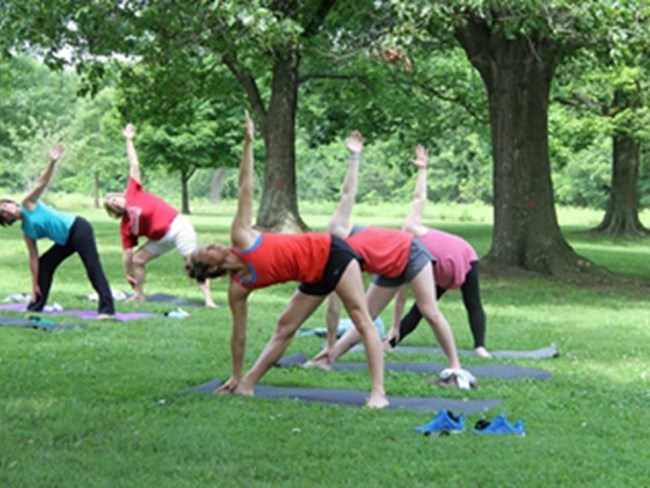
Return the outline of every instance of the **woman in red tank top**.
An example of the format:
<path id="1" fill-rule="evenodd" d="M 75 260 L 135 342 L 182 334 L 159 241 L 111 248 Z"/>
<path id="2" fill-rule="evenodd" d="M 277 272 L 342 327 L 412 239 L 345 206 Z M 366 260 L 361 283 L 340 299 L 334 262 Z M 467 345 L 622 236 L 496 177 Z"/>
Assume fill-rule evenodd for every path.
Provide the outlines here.
<path id="1" fill-rule="evenodd" d="M 411 234 L 400 230 L 375 228 L 371 227 L 359 231 L 351 225 L 350 218 L 356 195 L 360 156 L 363 148 L 361 135 L 354 131 L 346 142 L 350 157 L 340 202 L 328 225 L 328 231 L 344 239 L 364 259 L 363 270 L 377 275 L 367 291 L 367 302 L 371 316 L 374 320 L 388 304 L 402 285 L 408 284 L 414 293 L 417 305 L 428 322 L 448 359 L 450 369 L 443 372 L 444 385 L 475 385 L 475 379 L 466 371 L 462 370 L 457 353 L 453 333 L 446 319 L 440 310 L 436 301 L 434 276 L 431 256 L 420 241 Z M 360 340 L 356 331 L 349 329 L 334 345 L 333 334 L 328 334 L 328 347 L 307 364 L 329 370 L 332 363 Z M 327 318 L 328 333 L 337 330 L 340 305 L 333 294 L 328 307 Z M 463 382 L 457 381 L 462 376 Z"/>
<path id="2" fill-rule="evenodd" d="M 228 294 L 233 323 L 231 346 L 232 372 L 230 379 L 218 388 L 217 392 L 251 395 L 255 385 L 271 366 L 281 358 L 296 331 L 333 290 L 340 296 L 365 345 L 372 386 L 367 406 L 381 408 L 388 404 L 383 385 L 383 356 L 381 340 L 367 309 L 358 257 L 342 240 L 325 233 L 291 234 L 276 234 L 260 232 L 253 228 L 253 124 L 246 112 L 244 148 L 239 173 L 239 193 L 237 210 L 231 226 L 231 248 L 216 243 L 201 247 L 192 254 L 186 270 L 192 278 L 203 279 L 230 273 L 231 279 Z M 250 370 L 242 376 L 245 348 L 247 320 L 247 299 L 252 290 L 289 281 L 302 282 L 278 322 L 274 334 Z"/>

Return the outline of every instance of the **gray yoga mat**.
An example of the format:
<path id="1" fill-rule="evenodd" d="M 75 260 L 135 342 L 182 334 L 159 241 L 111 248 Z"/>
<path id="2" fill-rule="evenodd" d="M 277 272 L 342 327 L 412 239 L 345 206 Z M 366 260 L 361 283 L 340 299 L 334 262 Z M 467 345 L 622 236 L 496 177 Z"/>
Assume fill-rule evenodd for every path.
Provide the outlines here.
<path id="1" fill-rule="evenodd" d="M 27 318 L 17 317 L 12 317 L 4 315 L 0 315 L 0 326 L 11 326 L 31 328 L 46 331 L 53 331 L 78 328 L 85 328 L 86 324 L 56 323 L 48 320 L 46 321 L 42 321 L 37 319 L 31 320 Z"/>
<path id="2" fill-rule="evenodd" d="M 500 358 L 514 358 L 545 359 L 559 356 L 559 350 L 554 344 L 550 346 L 533 350 L 495 350 L 489 352 L 493 357 Z M 411 353 L 444 355 L 444 352 L 439 347 L 421 346 L 401 346 L 399 345 L 390 351 L 393 353 Z M 458 354 L 464 356 L 477 356 L 473 350 L 461 349 L 457 349 Z M 363 346 L 357 345 L 350 350 L 354 351 L 363 351 Z"/>
<path id="3" fill-rule="evenodd" d="M 464 368 L 478 378 L 490 378 L 513 379 L 527 378 L 542 379 L 548 379 L 552 376 L 550 372 L 538 368 L 522 367 L 510 365 L 494 364 L 490 365 L 470 366 Z M 447 368 L 447 366 L 431 363 L 394 363 L 384 362 L 384 369 L 392 371 L 426 373 L 438 374 L 442 371 Z M 288 367 L 301 366 L 309 359 L 302 354 L 298 353 L 280 359 L 275 365 L 279 367 Z M 366 370 L 368 365 L 364 362 L 335 362 L 332 366 L 332 370 L 340 370 L 351 371 Z"/>
<path id="4" fill-rule="evenodd" d="M 254 390 L 255 397 L 264 398 L 290 398 L 308 402 L 312 402 L 347 405 L 357 407 L 365 406 L 369 393 L 366 391 L 331 389 L 288 387 L 278 387 L 257 385 Z M 466 400 L 430 397 L 405 397 L 389 396 L 389 409 L 405 408 L 421 412 L 431 412 L 445 409 L 464 414 L 480 413 L 499 406 L 502 401 L 487 399 L 470 399 Z M 184 391 L 186 393 L 190 391 L 205 393 L 213 393 L 215 389 L 223 383 L 219 378 Z"/>

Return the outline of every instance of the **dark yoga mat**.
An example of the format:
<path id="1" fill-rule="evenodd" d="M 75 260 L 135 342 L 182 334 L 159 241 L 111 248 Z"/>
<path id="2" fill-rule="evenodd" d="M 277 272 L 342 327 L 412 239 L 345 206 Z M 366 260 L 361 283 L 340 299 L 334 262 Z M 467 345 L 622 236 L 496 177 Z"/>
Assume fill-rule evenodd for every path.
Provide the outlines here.
<path id="1" fill-rule="evenodd" d="M 490 378 L 513 379 L 525 378 L 544 379 L 548 379 L 552 377 L 551 373 L 545 370 L 534 368 L 495 364 L 495 365 L 470 366 L 464 368 L 478 378 Z M 405 372 L 427 373 L 438 374 L 442 371 L 447 368 L 447 366 L 431 363 L 393 363 L 385 362 L 384 366 L 385 370 Z M 275 364 L 277 367 L 284 367 L 301 366 L 309 359 L 302 354 L 298 353 L 283 358 Z M 368 365 L 364 362 L 335 362 L 332 366 L 332 370 L 340 370 L 351 371 L 366 370 Z"/>
<path id="2" fill-rule="evenodd" d="M 26 318 L 5 316 L 6 315 L 0 315 L 0 326 L 12 326 L 30 328 L 46 331 L 53 331 L 78 328 L 85 328 L 86 324 L 55 323 L 48 320 L 42 322 L 38 316 L 31 320 Z"/>
<path id="3" fill-rule="evenodd" d="M 498 358 L 518 358 L 541 359 L 553 358 L 559 356 L 559 350 L 554 344 L 547 347 L 533 350 L 501 350 L 489 351 L 492 356 Z M 421 346 L 401 346 L 399 345 L 390 351 L 393 353 L 411 353 L 445 355 L 440 347 Z M 461 349 L 457 349 L 458 354 L 464 356 L 476 356 L 473 350 Z M 352 348 L 352 351 L 363 351 L 363 346 L 357 345 Z"/>
<path id="4" fill-rule="evenodd" d="M 346 405 L 358 407 L 364 406 L 369 395 L 368 391 L 329 389 L 289 387 L 278 387 L 257 385 L 254 390 L 255 397 L 262 398 L 291 398 L 309 402 Z M 501 404 L 501 400 L 470 399 L 466 400 L 428 397 L 401 397 L 389 396 L 389 409 L 405 408 L 421 412 L 431 412 L 445 409 L 464 414 L 479 413 L 497 407 Z M 223 383 L 219 378 L 209 382 L 184 391 L 186 393 L 191 391 L 203 393 L 213 393 L 215 389 Z"/>
<path id="5" fill-rule="evenodd" d="M 32 312 L 47 315 L 52 315 L 56 316 L 65 315 L 73 316 L 89 320 L 96 320 L 98 317 L 98 312 L 86 310 L 62 310 L 60 311 L 52 311 Z M 160 315 L 158 314 L 148 313 L 144 312 L 115 312 L 115 320 L 120 321 L 125 321 L 155 317 Z M 0 310 L 3 310 L 19 312 L 30 312 L 26 309 L 27 305 L 23 304 L 4 304 L 0 306 Z"/>

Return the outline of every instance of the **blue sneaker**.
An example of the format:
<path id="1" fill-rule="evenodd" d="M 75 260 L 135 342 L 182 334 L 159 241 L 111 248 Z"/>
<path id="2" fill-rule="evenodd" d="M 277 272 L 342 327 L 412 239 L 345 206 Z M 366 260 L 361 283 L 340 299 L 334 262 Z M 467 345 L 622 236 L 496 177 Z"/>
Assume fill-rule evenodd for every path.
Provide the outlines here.
<path id="1" fill-rule="evenodd" d="M 447 410 L 443 408 L 432 421 L 425 425 L 414 428 L 418 432 L 428 435 L 434 432 L 438 432 L 442 434 L 448 434 L 452 432 L 459 432 L 464 430 L 464 417 L 461 415 L 457 417 Z"/>
<path id="2" fill-rule="evenodd" d="M 514 435 L 525 436 L 524 424 L 523 420 L 520 420 L 513 425 L 508 422 L 504 414 L 500 412 L 492 421 L 482 420 L 478 421 L 472 430 L 475 434 L 496 435 Z"/>

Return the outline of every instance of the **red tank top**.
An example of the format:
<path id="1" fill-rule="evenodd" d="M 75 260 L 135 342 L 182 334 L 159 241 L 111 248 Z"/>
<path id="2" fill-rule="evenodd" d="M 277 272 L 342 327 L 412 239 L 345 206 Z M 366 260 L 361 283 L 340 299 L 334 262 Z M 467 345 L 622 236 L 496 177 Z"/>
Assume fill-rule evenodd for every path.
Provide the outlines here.
<path id="1" fill-rule="evenodd" d="M 247 280 L 233 274 L 233 279 L 244 287 L 251 289 L 261 288 L 275 284 L 291 281 L 313 283 L 319 281 L 322 277 L 329 258 L 331 243 L 331 235 L 324 233 L 286 234 L 260 233 L 254 244 L 245 250 L 231 248 L 232 252 L 246 262 L 251 277 Z"/>
<path id="2" fill-rule="evenodd" d="M 388 278 L 394 278 L 400 276 L 406 267 L 409 258 L 410 248 L 414 236 L 407 232 L 399 230 L 374 227 L 367 227 L 345 239 L 349 246 L 363 258 L 363 270 L 370 273 L 381 275 Z"/>

